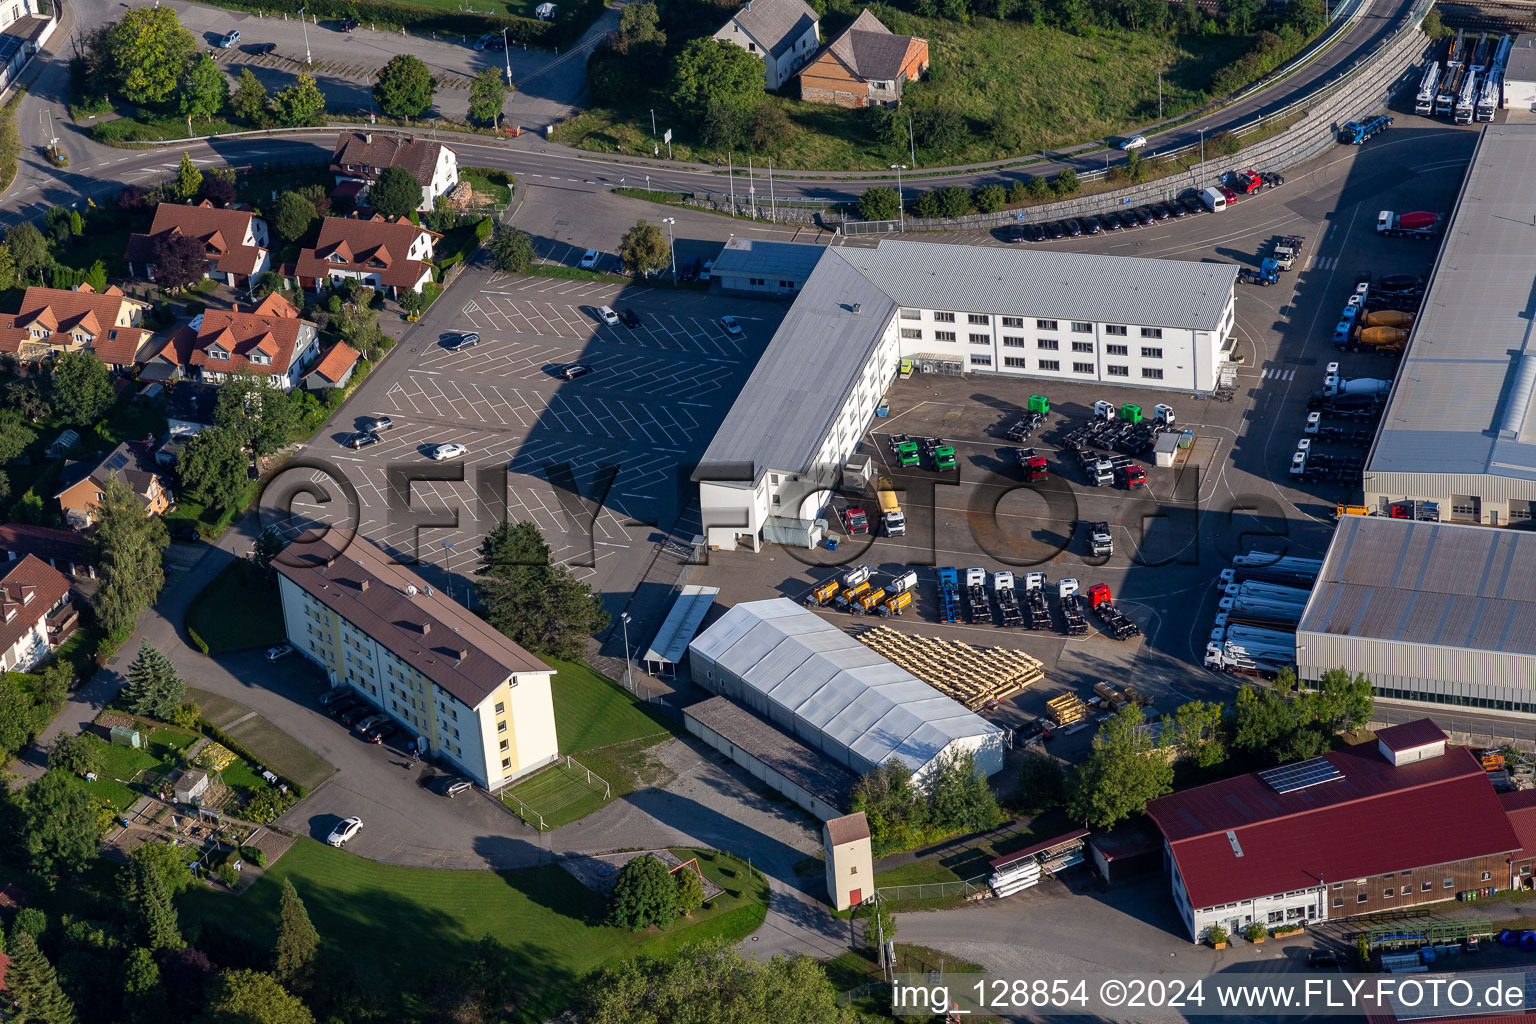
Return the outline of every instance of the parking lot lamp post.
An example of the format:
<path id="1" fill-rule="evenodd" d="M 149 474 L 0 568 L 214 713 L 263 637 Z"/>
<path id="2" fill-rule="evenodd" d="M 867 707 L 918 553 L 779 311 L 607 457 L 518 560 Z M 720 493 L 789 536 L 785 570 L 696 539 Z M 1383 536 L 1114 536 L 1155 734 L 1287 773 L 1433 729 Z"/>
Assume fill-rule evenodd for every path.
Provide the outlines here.
<path id="1" fill-rule="evenodd" d="M 653 141 L 656 136 L 656 125 L 655 120 L 654 109 L 652 108 L 650 112 L 652 123 L 652 127 Z"/>
<path id="2" fill-rule="evenodd" d="M 306 53 L 306 66 L 310 66 L 312 62 L 310 50 L 307 38 L 307 5 L 299 10 L 298 15 L 301 21 L 301 30 L 303 31 Z"/>
<path id="3" fill-rule="evenodd" d="M 1201 161 L 1201 180 L 1205 181 L 1205 162 L 1204 135 L 1208 129 L 1206 128 L 1199 129 Z"/>
<path id="4" fill-rule="evenodd" d="M 904 204 L 901 173 L 903 170 L 907 169 L 907 165 L 894 164 L 889 167 L 897 172 L 898 182 L 898 198 L 899 216 L 901 231 L 904 232 Z"/>
<path id="5" fill-rule="evenodd" d="M 506 77 L 508 86 L 512 86 L 512 76 L 510 66 L 510 52 L 506 39 L 507 25 L 502 28 L 503 46 L 503 50 L 506 63 Z"/>
<path id="6" fill-rule="evenodd" d="M 669 255 L 674 287 L 677 285 L 677 277 L 675 257 L 675 240 L 674 233 L 675 217 L 667 217 L 662 219 L 663 223 L 668 224 L 669 246 Z"/>
<path id="7" fill-rule="evenodd" d="M 624 644 L 626 655 L 626 686 L 633 694 L 632 669 L 632 662 L 630 656 L 630 649 L 627 634 L 627 626 L 631 619 L 629 613 L 621 613 L 621 622 L 623 629 Z"/>

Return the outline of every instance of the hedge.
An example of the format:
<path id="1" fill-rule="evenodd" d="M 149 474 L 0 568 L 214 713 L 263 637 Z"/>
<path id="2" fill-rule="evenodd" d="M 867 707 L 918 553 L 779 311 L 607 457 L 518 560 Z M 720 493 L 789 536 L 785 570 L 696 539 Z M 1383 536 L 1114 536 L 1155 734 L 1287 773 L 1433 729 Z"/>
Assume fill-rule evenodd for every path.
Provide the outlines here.
<path id="1" fill-rule="evenodd" d="M 187 629 L 189 636 L 193 643 L 200 651 L 203 655 L 207 655 L 211 652 L 209 646 L 196 630 L 189 625 Z"/>
<path id="2" fill-rule="evenodd" d="M 311 18 L 323 21 L 355 17 L 366 26 L 454 34 L 470 37 L 507 30 L 507 43 L 540 46 L 567 46 L 577 41 L 603 10 L 603 0 L 561 0 L 555 22 L 522 17 L 473 13 L 421 7 L 375 0 L 207 0 L 211 5 L 233 10 L 252 11 L 265 15 L 295 15 L 303 7 Z"/>
<path id="3" fill-rule="evenodd" d="M 264 765 L 264 760 L 253 753 L 247 748 L 214 725 L 205 718 L 200 718 L 198 724 L 198 729 L 206 736 L 239 755 L 253 766 Z M 280 783 L 286 784 L 298 799 L 303 799 L 307 794 L 305 787 L 275 771 Z M 270 766 L 265 769 L 271 771 Z"/>

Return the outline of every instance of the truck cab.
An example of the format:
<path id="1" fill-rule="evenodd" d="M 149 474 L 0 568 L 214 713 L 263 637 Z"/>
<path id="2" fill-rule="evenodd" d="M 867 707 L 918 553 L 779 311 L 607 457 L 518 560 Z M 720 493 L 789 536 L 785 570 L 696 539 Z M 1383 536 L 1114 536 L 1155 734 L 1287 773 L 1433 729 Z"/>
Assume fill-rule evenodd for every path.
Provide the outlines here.
<path id="1" fill-rule="evenodd" d="M 1099 557 L 1112 556 L 1114 552 L 1112 535 L 1107 521 L 1097 521 L 1089 523 L 1088 528 L 1089 544 L 1092 555 Z"/>
<path id="2" fill-rule="evenodd" d="M 869 530 L 867 514 L 863 508 L 857 507 L 849 507 L 843 511 L 843 519 L 847 533 L 851 536 L 859 534 L 867 534 Z"/>
<path id="3" fill-rule="evenodd" d="M 881 515 L 881 520 L 886 537 L 904 536 L 905 532 L 905 522 L 904 515 L 893 490 L 881 489 L 878 493 Z"/>
<path id="4" fill-rule="evenodd" d="M 1131 464 L 1120 468 L 1121 483 L 1129 491 L 1146 485 L 1146 476 L 1144 468 L 1139 465 Z"/>
<path id="5" fill-rule="evenodd" d="M 1109 486 L 1113 485 L 1115 477 L 1113 465 L 1110 459 L 1104 458 L 1096 461 L 1088 469 L 1088 473 L 1093 483 L 1097 486 Z"/>

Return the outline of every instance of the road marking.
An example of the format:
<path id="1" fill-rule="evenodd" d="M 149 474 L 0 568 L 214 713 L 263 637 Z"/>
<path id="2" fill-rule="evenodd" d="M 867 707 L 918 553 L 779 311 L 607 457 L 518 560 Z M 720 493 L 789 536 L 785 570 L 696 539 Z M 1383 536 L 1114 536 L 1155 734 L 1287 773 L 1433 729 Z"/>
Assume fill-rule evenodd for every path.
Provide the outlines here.
<path id="1" fill-rule="evenodd" d="M 418 368 L 412 368 L 410 372 L 434 375 L 440 375 L 440 371 L 416 369 Z"/>

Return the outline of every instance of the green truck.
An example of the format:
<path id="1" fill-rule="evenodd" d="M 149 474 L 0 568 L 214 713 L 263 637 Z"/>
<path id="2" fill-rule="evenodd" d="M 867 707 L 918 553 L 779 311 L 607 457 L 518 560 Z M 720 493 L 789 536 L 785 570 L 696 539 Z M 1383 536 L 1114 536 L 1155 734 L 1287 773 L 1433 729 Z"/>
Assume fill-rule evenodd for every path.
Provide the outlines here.
<path id="1" fill-rule="evenodd" d="M 936 469 L 941 472 L 955 469 L 957 465 L 955 448 L 945 444 L 934 449 L 933 455 Z"/>
<path id="2" fill-rule="evenodd" d="M 918 443 L 913 441 L 905 441 L 897 445 L 896 452 L 901 467 L 920 466 L 920 447 Z"/>

